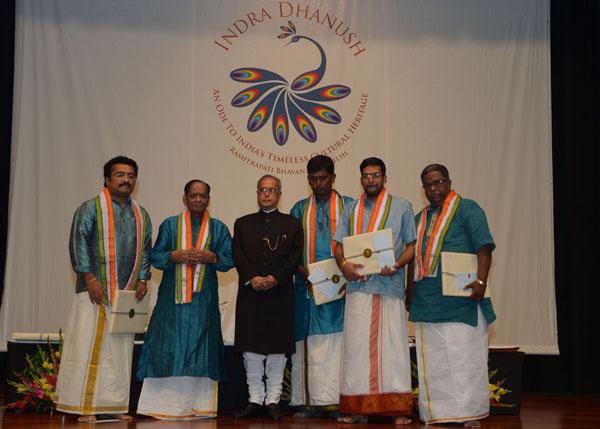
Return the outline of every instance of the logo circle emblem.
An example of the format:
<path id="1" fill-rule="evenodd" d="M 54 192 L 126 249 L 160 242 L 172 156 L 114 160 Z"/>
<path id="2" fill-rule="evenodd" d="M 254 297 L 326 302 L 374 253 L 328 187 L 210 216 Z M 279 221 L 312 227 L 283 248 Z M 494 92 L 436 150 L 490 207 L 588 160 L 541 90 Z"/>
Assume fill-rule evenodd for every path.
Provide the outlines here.
<path id="1" fill-rule="evenodd" d="M 335 274 L 332 277 L 332 282 L 336 284 L 339 283 L 340 279 L 339 275 Z"/>
<path id="2" fill-rule="evenodd" d="M 365 258 L 370 258 L 372 256 L 372 252 L 370 248 L 369 250 L 368 248 L 364 250 L 363 254 Z"/>
<path id="3" fill-rule="evenodd" d="M 132 307 L 132 309 L 130 309 L 129 313 L 129 317 L 130 319 L 134 317 L 135 315 L 135 311 Z"/>

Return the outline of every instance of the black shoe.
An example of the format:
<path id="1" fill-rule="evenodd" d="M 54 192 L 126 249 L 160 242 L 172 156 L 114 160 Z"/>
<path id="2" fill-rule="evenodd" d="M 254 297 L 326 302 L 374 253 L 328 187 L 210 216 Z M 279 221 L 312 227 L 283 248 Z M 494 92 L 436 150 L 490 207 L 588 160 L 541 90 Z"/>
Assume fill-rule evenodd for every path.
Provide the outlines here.
<path id="1" fill-rule="evenodd" d="M 234 412 L 233 417 L 234 419 L 247 418 L 258 417 L 261 415 L 262 407 L 261 405 L 255 403 L 249 402 L 245 408 L 241 410 Z"/>
<path id="2" fill-rule="evenodd" d="M 266 409 L 268 418 L 272 420 L 273 421 L 281 421 L 282 418 L 279 406 L 277 403 L 271 403 L 266 406 Z"/>

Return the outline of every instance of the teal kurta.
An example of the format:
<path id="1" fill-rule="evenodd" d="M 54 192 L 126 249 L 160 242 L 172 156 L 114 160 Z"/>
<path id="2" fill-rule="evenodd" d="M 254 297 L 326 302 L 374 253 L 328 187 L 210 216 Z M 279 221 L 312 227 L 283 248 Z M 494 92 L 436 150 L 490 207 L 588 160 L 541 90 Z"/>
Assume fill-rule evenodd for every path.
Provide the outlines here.
<path id="1" fill-rule="evenodd" d="M 488 324 L 493 322 L 496 318 L 490 298 L 485 298 L 481 301 L 476 301 L 461 297 L 442 296 L 441 267 L 438 268 L 436 277 L 425 277 L 416 283 L 416 291 L 410 309 L 409 320 L 435 323 L 446 322 L 461 322 L 477 327 L 477 308 L 479 305 Z M 475 254 L 483 245 L 491 244 L 493 250 L 495 245 L 489 229 L 484 211 L 475 201 L 463 198 L 448 229 L 442 245 L 442 251 Z M 425 230 L 428 228 L 434 211 L 429 210 Z M 424 256 L 428 240 L 424 239 L 422 246 Z M 421 216 L 422 212 L 417 215 L 417 219 Z"/>
<path id="2" fill-rule="evenodd" d="M 163 277 L 159 288 L 157 302 L 154 308 L 138 365 L 137 378 L 142 381 L 145 377 L 159 377 L 182 376 L 207 377 L 219 381 L 226 381 L 226 374 L 220 314 L 218 304 L 218 281 L 216 271 L 226 272 L 233 267 L 231 251 L 231 236 L 227 227 L 220 220 L 210 218 L 210 233 L 211 239 L 209 250 L 217 254 L 219 260 L 217 264 L 207 263 L 201 291 L 193 294 L 191 303 L 175 304 L 176 276 L 176 263 L 167 264 L 170 253 L 177 249 L 177 227 L 178 215 L 165 220 L 161 225 L 155 245 L 151 253 L 151 262 L 155 268 L 163 270 Z M 196 244 L 201 222 L 192 219 L 192 228 L 193 244 Z"/>
<path id="3" fill-rule="evenodd" d="M 93 272 L 97 279 L 101 279 L 101 269 L 97 223 L 97 215 L 95 199 L 91 199 L 80 206 L 75 213 L 72 224 L 69 246 L 72 267 L 77 275 L 76 293 L 87 292 L 87 286 L 82 274 Z M 123 289 L 126 287 L 135 263 L 137 242 L 135 214 L 129 197 L 127 204 L 123 207 L 112 198 L 112 204 L 115 232 L 115 246 L 118 272 L 117 274 L 119 289 Z M 142 260 L 138 280 L 147 280 L 151 278 L 149 257 L 151 247 L 152 227 L 149 215 L 144 208 L 140 207 L 145 216 L 145 240 L 142 251 Z"/>
<path id="4" fill-rule="evenodd" d="M 297 273 L 295 279 L 295 341 L 301 341 L 312 335 L 328 334 L 343 331 L 344 300 L 338 300 L 317 306 L 313 298 L 308 295 L 308 290 L 304 281 Z M 329 199 L 324 203 L 316 202 L 316 217 L 317 221 L 315 227 L 315 263 L 332 257 L 331 252 L 330 210 Z M 302 221 L 305 206 L 309 198 L 296 202 L 291 211 L 291 215 Z M 343 197 L 344 206 L 353 200 L 349 197 Z M 303 255 L 302 263 L 306 268 L 307 264 Z M 304 233 L 306 242 L 306 229 Z"/>

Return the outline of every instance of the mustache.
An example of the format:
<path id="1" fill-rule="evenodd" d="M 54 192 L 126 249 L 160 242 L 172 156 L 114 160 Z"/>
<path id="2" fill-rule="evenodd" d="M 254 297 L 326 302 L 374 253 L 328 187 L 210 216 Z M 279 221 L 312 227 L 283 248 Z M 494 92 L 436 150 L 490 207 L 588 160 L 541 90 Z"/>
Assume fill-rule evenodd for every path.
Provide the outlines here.
<path id="1" fill-rule="evenodd" d="M 119 184 L 119 187 L 126 186 L 130 188 L 131 188 L 131 184 L 130 184 L 126 182 Z"/>

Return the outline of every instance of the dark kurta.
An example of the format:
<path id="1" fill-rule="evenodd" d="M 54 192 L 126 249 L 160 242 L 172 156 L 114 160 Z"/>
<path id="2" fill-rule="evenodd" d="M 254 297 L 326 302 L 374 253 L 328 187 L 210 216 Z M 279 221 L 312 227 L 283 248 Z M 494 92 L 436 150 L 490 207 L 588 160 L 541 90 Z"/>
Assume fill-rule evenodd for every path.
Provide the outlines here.
<path id="1" fill-rule="evenodd" d="M 233 258 L 239 277 L 239 283 L 236 307 L 235 340 L 235 350 L 253 352 L 262 354 L 295 353 L 294 318 L 294 299 L 293 276 L 300 262 L 303 244 L 303 230 L 299 220 L 276 210 L 270 213 L 259 212 L 236 219 L 232 247 Z M 248 282 L 256 276 L 269 276 L 275 277 L 279 284 L 267 291 L 255 291 Z"/>

